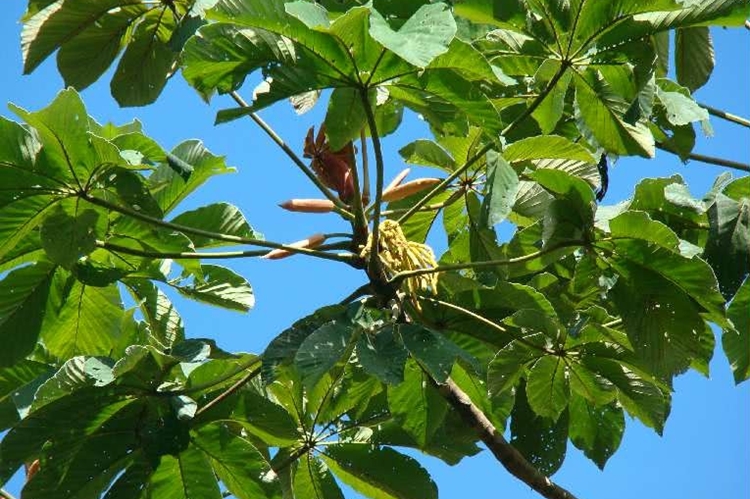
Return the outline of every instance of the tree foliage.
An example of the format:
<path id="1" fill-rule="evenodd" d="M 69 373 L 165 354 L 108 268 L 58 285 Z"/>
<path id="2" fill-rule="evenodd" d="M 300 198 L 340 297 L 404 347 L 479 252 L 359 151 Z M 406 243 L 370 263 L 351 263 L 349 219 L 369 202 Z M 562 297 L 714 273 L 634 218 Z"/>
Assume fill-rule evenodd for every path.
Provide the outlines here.
<path id="1" fill-rule="evenodd" d="M 48 107 L 34 112 L 12 105 L 19 122 L 0 118 L 0 426 L 0 485 L 26 464 L 24 499 L 75 498 L 341 498 L 340 482 L 373 499 L 437 498 L 437 488 L 422 465 L 398 449 L 413 448 L 452 464 L 477 453 L 482 441 L 508 470 L 547 497 L 571 497 L 547 478 L 563 464 L 568 439 L 601 468 L 620 446 L 626 413 L 661 434 L 670 409 L 673 378 L 691 368 L 705 374 L 715 349 L 712 326 L 721 328 L 722 345 L 738 383 L 750 378 L 748 302 L 750 183 L 725 173 L 702 199 L 692 198 L 681 176 L 641 180 L 630 200 L 612 207 L 599 203 L 606 193 L 608 160 L 630 155 L 652 157 L 657 147 L 690 159 L 697 125 L 707 127 L 708 112 L 691 97 L 709 78 L 715 61 L 708 25 L 741 25 L 749 13 L 745 0 L 555 1 L 369 2 L 246 0 L 30 0 L 21 38 L 25 72 L 30 72 L 54 52 L 66 86 Z M 140 123 L 101 124 L 89 116 L 78 93 L 114 65 L 111 92 L 121 106 L 153 103 L 177 71 L 205 99 L 231 93 L 239 107 L 219 111 L 217 124 L 250 115 L 321 191 L 321 200 L 298 200 L 294 210 L 335 211 L 350 234 L 313 236 L 297 246 L 265 240 L 237 207 L 223 201 L 186 212 L 179 203 L 211 178 L 234 170 L 195 139 L 167 151 L 143 133 Z M 243 312 L 254 307 L 254 292 L 247 279 L 213 259 L 289 256 L 332 259 L 362 270 L 368 283 L 343 302 L 323 308 L 284 329 L 260 354 L 227 353 L 209 339 L 186 339 L 181 318 L 163 290 L 172 288 L 189 299 Z M 434 168 L 436 179 L 417 182 L 384 202 L 385 168 L 380 138 L 397 132 L 405 111 L 421 114 L 433 133 L 400 149 L 405 162 Z M 320 100 L 328 100 L 321 136 L 304 149 L 314 162 L 309 166 L 254 113 L 286 100 L 301 114 Z M 447 250 L 437 259 L 424 243 L 436 231 L 448 238 Z M 236 91 L 258 70 L 264 79 L 246 103 Z M 494 227 L 507 220 L 516 228 L 510 240 L 499 241 Z M 669 57 L 669 32 L 675 32 L 674 56 Z"/>

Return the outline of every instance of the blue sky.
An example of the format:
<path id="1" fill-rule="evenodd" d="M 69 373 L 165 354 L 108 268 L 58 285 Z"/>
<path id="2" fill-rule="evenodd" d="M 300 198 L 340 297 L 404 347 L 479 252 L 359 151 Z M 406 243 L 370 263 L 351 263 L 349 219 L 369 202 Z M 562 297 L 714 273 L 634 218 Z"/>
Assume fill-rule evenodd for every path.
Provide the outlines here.
<path id="1" fill-rule="evenodd" d="M 584 499 L 747 497 L 750 486 L 750 382 L 735 388 L 724 353 L 717 349 L 709 380 L 692 372 L 676 379 L 673 409 L 662 438 L 636 421 L 629 420 L 621 448 L 602 472 L 570 445 L 567 460 L 554 479 Z M 143 122 L 146 132 L 169 149 L 185 139 L 200 138 L 213 153 L 226 155 L 228 163 L 237 167 L 238 173 L 213 179 L 182 206 L 185 210 L 224 200 L 239 206 L 252 225 L 269 239 L 280 242 L 297 240 L 315 232 L 341 231 L 347 227 L 333 215 L 288 214 L 275 205 L 289 198 L 317 197 L 316 190 L 249 119 L 213 127 L 216 110 L 233 105 L 231 99 L 216 97 L 208 106 L 176 75 L 156 104 L 142 108 L 120 109 L 109 94 L 109 75 L 82 93 L 90 114 L 100 121 L 126 122 L 136 117 Z M 258 306 L 247 315 L 207 307 L 173 297 L 192 337 L 214 337 L 227 350 L 258 352 L 287 325 L 323 305 L 340 300 L 364 281 L 364 275 L 331 262 L 296 257 L 280 261 L 248 260 L 226 263 L 249 279 L 255 290 Z M 0 101 L 35 110 L 48 104 L 63 85 L 51 58 L 30 76 L 22 76 L 19 22 L 26 2 L 8 2 L 0 22 Z M 451 468 L 432 458 L 420 458 L 438 484 L 442 498 L 535 498 L 539 496 L 509 475 L 486 451 Z M 750 116 L 750 67 L 747 63 L 750 33 L 745 29 L 713 30 L 718 63 L 711 82 L 696 94 L 699 101 L 746 117 Z M 607 204 L 628 198 L 640 177 L 679 174 L 685 177 L 693 194 L 700 197 L 724 169 L 693 162 L 685 165 L 664 152 L 651 161 L 623 159 L 612 168 Z M 750 130 L 713 118 L 714 138 L 700 138 L 696 152 L 750 162 Z M 298 153 L 307 128 L 322 121 L 325 106 L 321 105 L 299 119 L 288 105 L 279 105 L 261 114 Z M 388 179 L 404 167 L 397 150 L 412 140 L 429 136 L 425 126 L 414 116 L 409 116 L 399 135 L 384 139 Z M 242 93 L 249 95 L 255 81 L 249 81 Z M 14 481 L 8 489 L 16 494 L 21 483 Z M 3 104 L 0 115 L 15 118 Z M 348 497 L 359 497 L 349 490 Z"/>

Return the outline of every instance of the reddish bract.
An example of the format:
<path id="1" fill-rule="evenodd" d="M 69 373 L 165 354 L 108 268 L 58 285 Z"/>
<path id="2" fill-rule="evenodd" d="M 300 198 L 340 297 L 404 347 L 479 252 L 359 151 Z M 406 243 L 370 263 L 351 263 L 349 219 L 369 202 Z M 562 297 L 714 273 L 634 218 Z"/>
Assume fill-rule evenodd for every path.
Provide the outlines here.
<path id="1" fill-rule="evenodd" d="M 337 151 L 331 151 L 325 135 L 325 126 L 322 125 L 314 139 L 314 127 L 310 128 L 305 139 L 304 152 L 304 157 L 312 159 L 311 167 L 323 184 L 336 191 L 342 201 L 349 202 L 353 195 L 355 186 L 353 181 L 351 159 L 354 155 L 352 142 L 350 142 L 343 148 Z"/>

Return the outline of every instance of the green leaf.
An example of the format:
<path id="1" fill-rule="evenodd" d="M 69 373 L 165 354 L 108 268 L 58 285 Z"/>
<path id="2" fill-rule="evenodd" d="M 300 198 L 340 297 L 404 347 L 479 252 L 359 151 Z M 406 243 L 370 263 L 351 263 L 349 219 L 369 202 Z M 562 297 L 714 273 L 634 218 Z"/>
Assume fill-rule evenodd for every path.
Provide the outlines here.
<path id="1" fill-rule="evenodd" d="M 262 239 L 262 235 L 253 230 L 242 213 L 237 207 L 227 203 L 217 203 L 182 213 L 173 219 L 172 223 L 198 229 L 226 234 L 238 237 L 253 239 Z M 196 248 L 208 248 L 225 246 L 232 243 L 191 234 L 190 238 Z"/>
<path id="2" fill-rule="evenodd" d="M 568 433 L 568 411 L 564 411 L 556 421 L 541 417 L 534 413 L 526 399 L 526 390 L 521 387 L 516 391 L 516 401 L 512 411 L 510 428 L 512 436 L 510 442 L 535 467 L 542 473 L 548 476 L 556 472 L 562 464 L 566 453 Z"/>
<path id="3" fill-rule="evenodd" d="M 49 366 L 41 363 L 27 360 L 22 360 L 15 363 L 10 367 L 0 368 L 0 431 L 3 431 L 15 424 L 20 420 L 19 408 L 15 399 L 27 388 L 33 387 L 33 391 L 36 392 L 36 387 L 42 380 L 45 376 L 52 374 Z"/>
<path id="4" fill-rule="evenodd" d="M 427 446 L 442 423 L 448 410 L 448 405 L 430 380 L 426 376 L 418 365 L 412 361 L 407 364 L 405 371 L 404 381 L 400 384 L 388 387 L 388 403 L 390 412 L 399 424 L 415 441 L 421 447 Z"/>
<path id="5" fill-rule="evenodd" d="M 149 11 L 140 21 L 139 25 L 119 62 L 111 82 L 112 94 L 120 106 L 142 106 L 154 102 L 161 92 L 174 70 L 173 66 L 178 55 L 168 44 L 175 26 L 172 16 L 157 9 Z"/>
<path id="6" fill-rule="evenodd" d="M 614 405 L 597 406 L 583 398 L 573 396 L 570 402 L 569 409 L 569 435 L 571 440 L 576 447 L 582 450 L 587 457 L 596 463 L 599 468 L 603 469 L 607 461 L 618 449 L 624 432 L 625 426 L 624 414 L 622 409 Z"/>
<path id="7" fill-rule="evenodd" d="M 344 499 L 344 495 L 335 480 L 332 474 L 322 461 L 307 454 L 301 458 L 294 475 L 294 489 L 295 497 L 299 499 Z"/>
<path id="8" fill-rule="evenodd" d="M 387 384 L 400 384 L 404 378 L 404 366 L 408 356 L 407 350 L 397 341 L 392 327 L 386 327 L 372 334 L 363 334 L 357 342 L 356 351 L 359 362 L 366 371 Z"/>
<path id="9" fill-rule="evenodd" d="M 176 456 L 170 455 L 163 455 L 150 480 L 148 489 L 152 497 L 167 497 L 177 499 L 221 499 L 222 496 L 210 463 L 208 457 L 196 447 L 191 445 Z"/>
<path id="10" fill-rule="evenodd" d="M 308 28 L 328 28 L 330 23 L 326 9 L 320 5 L 304 1 L 287 2 L 284 6 L 286 12 L 304 23 Z"/>
<path id="11" fill-rule="evenodd" d="M 750 320 L 747 311 L 750 306 L 750 279 L 746 279 L 744 283 L 734 297 L 728 309 L 728 315 L 734 325 L 734 329 L 725 329 L 722 336 L 723 348 L 729 360 L 734 376 L 735 383 L 739 383 L 750 378 Z"/>
<path id="12" fill-rule="evenodd" d="M 67 183 L 80 184 L 86 181 L 103 162 L 110 161 L 116 164 L 123 161 L 114 145 L 104 146 L 103 138 L 96 141 L 102 148 L 91 147 L 92 137 L 89 133 L 88 118 L 85 107 L 78 93 L 71 88 L 59 92 L 51 104 L 40 111 L 30 112 L 10 104 L 11 110 L 36 130 L 38 139 L 41 143 L 45 160 L 45 174 Z"/>
<path id="13" fill-rule="evenodd" d="M 556 421 L 568 404 L 569 396 L 569 373 L 564 359 L 547 355 L 542 357 L 533 364 L 529 370 L 527 377 L 526 392 L 529 405 L 537 415 Z"/>
<path id="14" fill-rule="evenodd" d="M 703 256 L 713 269 L 716 275 L 723 296 L 728 299 L 733 296 L 742 283 L 743 279 L 750 273 L 750 200 L 746 197 L 736 201 L 720 193 L 715 198 L 713 204 L 708 208 L 709 228 L 709 237 L 704 250 Z"/>
<path id="15" fill-rule="evenodd" d="M 613 92 L 611 86 L 599 75 L 590 71 L 583 74 L 578 74 L 576 81 L 576 106 L 582 120 L 589 129 L 597 141 L 609 152 L 620 155 L 628 155 L 635 154 L 650 158 L 654 156 L 654 139 L 647 127 L 639 123 L 631 124 L 624 121 L 625 106 Z"/>
<path id="16" fill-rule="evenodd" d="M 174 344 L 184 340 L 184 327 L 181 319 L 174 306 L 165 294 L 150 281 L 145 279 L 128 279 L 123 282 L 137 302 L 139 308 L 150 328 L 149 339 L 155 342 L 155 346 L 163 350 L 171 348 Z"/>
<path id="17" fill-rule="evenodd" d="M 612 382 L 578 362 L 571 362 L 569 365 L 569 379 L 571 391 L 581 397 L 592 403 L 597 407 L 612 402 L 616 397 L 616 393 L 615 388 Z M 575 395 L 572 399 L 576 399 Z"/>
<path id="18" fill-rule="evenodd" d="M 201 451 L 208 459 L 217 476 L 232 494 L 239 499 L 268 498 L 265 489 L 264 477 L 270 472 L 270 465 L 259 451 L 246 439 L 230 430 L 224 424 L 218 422 L 205 425 L 193 432 L 192 445 Z"/>
<path id="19" fill-rule="evenodd" d="M 679 91 L 667 90 L 657 86 L 657 97 L 665 109 L 667 120 L 673 125 L 678 127 L 690 124 L 694 122 L 707 122 L 709 118 L 708 111 L 703 108 L 699 105 L 690 97 Z"/>
<path id="20" fill-rule="evenodd" d="M 407 163 L 431 166 L 435 166 L 451 172 L 456 166 L 456 162 L 452 156 L 447 150 L 437 143 L 433 141 L 425 139 L 419 139 L 408 144 L 400 149 L 399 153 Z"/>
<path id="21" fill-rule="evenodd" d="M 299 370 L 306 387 L 311 388 L 331 369 L 351 351 L 354 329 L 351 324 L 334 320 L 323 325 L 302 341 L 294 358 L 295 364 Z"/>
<path id="22" fill-rule="evenodd" d="M 448 47 L 456 33 L 457 28 L 453 16 L 445 4 L 436 3 L 421 6 L 396 32 L 391 28 L 386 21 L 378 12 L 373 10 L 370 19 L 370 34 L 374 39 L 406 61 L 415 66 L 424 68 L 438 56 L 448 51 Z"/>
<path id="23" fill-rule="evenodd" d="M 487 382 L 489 393 L 493 395 L 497 395 L 510 392 L 514 389 L 521 377 L 525 372 L 527 365 L 540 358 L 544 355 L 543 349 L 547 338 L 542 333 L 535 332 L 511 341 L 498 351 L 488 367 Z"/>
<path id="24" fill-rule="evenodd" d="M 187 180 L 183 179 L 167 164 L 160 165 L 149 177 L 149 186 L 165 215 L 171 211 L 191 193 L 213 176 L 234 172 L 233 168 L 227 166 L 222 156 L 216 156 L 206 149 L 202 142 L 198 140 L 188 140 L 178 145 L 171 151 L 172 155 L 192 166 L 193 172 Z"/>
<path id="25" fill-rule="evenodd" d="M 202 278 L 194 277 L 192 283 L 188 285 L 168 283 L 186 297 L 223 308 L 245 312 L 254 307 L 255 299 L 253 291 L 246 279 L 228 268 L 212 265 L 201 265 Z"/>
<path id="26" fill-rule="evenodd" d="M 119 345 L 123 332 L 122 328 L 124 313 L 118 288 L 114 285 L 103 287 L 87 286 L 77 281 L 64 271 L 57 269 L 50 295 L 50 302 L 45 313 L 41 338 L 50 353 L 61 358 L 69 358 L 75 355 L 109 355 L 111 351 Z"/>
<path id="27" fill-rule="evenodd" d="M 362 130 L 366 123 L 367 119 L 360 93 L 356 88 L 337 88 L 332 91 L 325 119 L 326 134 L 332 151 L 339 151 L 352 141 L 359 138 Z M 375 102 L 370 99 L 371 105 Z"/>
<path id="28" fill-rule="evenodd" d="M 714 51 L 710 33 L 708 27 L 677 28 L 675 39 L 675 69 L 678 82 L 693 92 L 704 85 L 708 80 L 714 68 Z"/>
<path id="29" fill-rule="evenodd" d="M 358 492 L 374 499 L 437 499 L 437 487 L 428 474 L 415 460 L 386 447 L 375 447 L 353 444 L 338 444 L 326 447 L 325 451 L 320 455 L 322 459 L 340 480 Z"/>
<path id="30" fill-rule="evenodd" d="M 713 334 L 708 331 L 703 319 L 700 315 L 700 310 L 686 293 L 669 281 L 648 269 L 617 264 L 618 271 L 627 272 L 628 276 L 621 276 L 611 291 L 611 296 L 622 318 L 630 342 L 638 355 L 652 371 L 669 379 L 672 375 L 681 373 L 695 360 L 701 361 L 707 364 L 713 354 Z"/>
<path id="31" fill-rule="evenodd" d="M 298 426 L 290 413 L 283 407 L 258 394 L 249 391 L 242 394 L 242 397 L 230 416 L 227 420 L 242 427 L 249 433 L 271 446 L 287 446 L 297 444 L 301 437 L 298 430 Z"/>
<path id="32" fill-rule="evenodd" d="M 652 220 L 648 213 L 640 211 L 625 211 L 609 221 L 609 225 L 612 236 L 616 238 L 629 238 L 649 241 L 673 251 L 679 251 L 679 239 L 675 233 L 667 226 L 661 222 Z"/>
<path id="33" fill-rule="evenodd" d="M 113 16 L 110 11 L 119 7 L 133 16 L 146 10 L 146 6 L 135 9 L 124 0 L 109 0 L 101 1 L 85 0 L 74 4 L 61 2 L 48 2 L 54 5 L 40 11 L 30 18 L 25 19 L 22 34 L 22 47 L 24 63 L 24 73 L 29 74 L 45 59 L 57 49 L 68 44 L 73 44 L 73 48 L 68 51 L 83 50 L 78 44 L 81 40 L 92 38 L 96 34 L 112 29 L 111 23 L 120 16 Z M 102 49 L 102 45 L 97 45 L 95 50 L 89 46 L 88 54 L 95 60 L 96 54 Z"/>
<path id="34" fill-rule="evenodd" d="M 248 74 L 257 68 L 276 61 L 292 63 L 296 52 L 294 45 L 286 38 L 264 30 L 244 28 L 227 23 L 213 23 L 201 27 L 195 36 L 190 38 L 185 45 L 182 53 L 183 61 L 182 73 L 189 84 L 199 92 L 204 99 L 208 99 L 215 91 L 226 93 L 240 87 Z"/>
<path id="35" fill-rule="evenodd" d="M 40 333 L 45 316 L 45 310 L 55 267 L 48 263 L 40 262 L 35 265 L 23 267 L 9 273 L 0 283 L 0 341 L 4 346 L 0 351 L 0 367 L 10 367 L 33 351 Z"/>
<path id="36" fill-rule="evenodd" d="M 51 261 L 69 269 L 81 258 L 91 253 L 96 247 L 97 236 L 96 231 L 99 213 L 92 209 L 87 209 L 71 217 L 58 205 L 57 210 L 45 217 L 40 229 L 41 241 L 47 255 Z"/>
<path id="37" fill-rule="evenodd" d="M 668 393 L 664 393 L 654 384 L 631 366 L 617 360 L 597 355 L 586 355 L 582 363 L 592 371 L 612 382 L 617 387 L 617 399 L 630 415 L 637 418 L 645 425 L 654 429 L 658 434 L 662 434 L 665 422 L 670 410 L 670 401 Z"/>
<path id="38" fill-rule="evenodd" d="M 126 37 L 132 29 L 133 23 L 148 10 L 145 4 L 129 4 L 121 0 L 102 2 L 82 2 L 75 6 L 83 10 L 100 9 L 104 6 L 118 4 L 116 9 L 103 12 L 97 20 L 81 29 L 74 29 L 63 42 L 57 56 L 57 64 L 66 86 L 71 86 L 79 90 L 86 88 L 100 78 L 114 61 L 126 42 Z M 45 23 L 37 38 L 54 40 L 53 22 L 56 25 L 61 18 L 58 14 L 54 19 Z M 63 11 L 76 9 L 65 5 Z M 72 23 L 64 27 L 69 29 L 73 27 Z M 83 22 L 90 22 L 90 17 Z"/>
<path id="39" fill-rule="evenodd" d="M 31 410 L 36 411 L 41 407 L 69 394 L 74 391 L 88 386 L 106 386 L 114 380 L 112 370 L 113 360 L 102 357 L 90 357 L 78 356 L 70 359 L 50 378 L 39 387 L 35 395 Z"/>
<path id="40" fill-rule="evenodd" d="M 271 341 L 263 353 L 262 377 L 265 384 L 269 384 L 275 379 L 281 365 L 292 361 L 304 340 L 314 332 L 330 321 L 334 320 L 345 321 L 346 307 L 336 305 L 322 308 L 312 314 L 297 321 Z"/>
<path id="41" fill-rule="evenodd" d="M 405 346 L 409 352 L 435 381 L 442 382 L 446 380 L 450 374 L 454 363 L 459 358 L 470 359 L 466 353 L 445 337 L 422 326 L 414 324 L 403 324 L 398 326 L 398 332 Z"/>
<path id="42" fill-rule="evenodd" d="M 506 219 L 509 214 L 515 202 L 519 187 L 519 180 L 515 171 L 506 160 L 501 155 L 494 153 L 488 153 L 487 165 L 489 190 L 484 201 L 487 212 L 487 223 L 490 228 Z"/>

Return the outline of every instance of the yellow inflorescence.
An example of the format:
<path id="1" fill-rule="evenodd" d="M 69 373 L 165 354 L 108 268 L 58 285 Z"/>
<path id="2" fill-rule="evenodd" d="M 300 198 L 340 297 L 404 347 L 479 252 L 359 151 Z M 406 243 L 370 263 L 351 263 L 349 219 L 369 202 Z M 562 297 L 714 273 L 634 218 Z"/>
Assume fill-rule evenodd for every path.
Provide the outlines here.
<path id="1" fill-rule="evenodd" d="M 379 257 L 388 278 L 392 278 L 400 272 L 413 270 L 433 268 L 437 266 L 433 250 L 427 245 L 407 240 L 398 222 L 391 220 L 384 220 L 379 227 Z M 436 293 L 437 287 L 438 273 L 431 273 L 408 278 L 405 281 L 408 292 L 413 294 L 420 290 Z M 369 235 L 367 243 L 359 256 L 365 259 L 369 258 L 372 250 L 372 234 Z"/>

